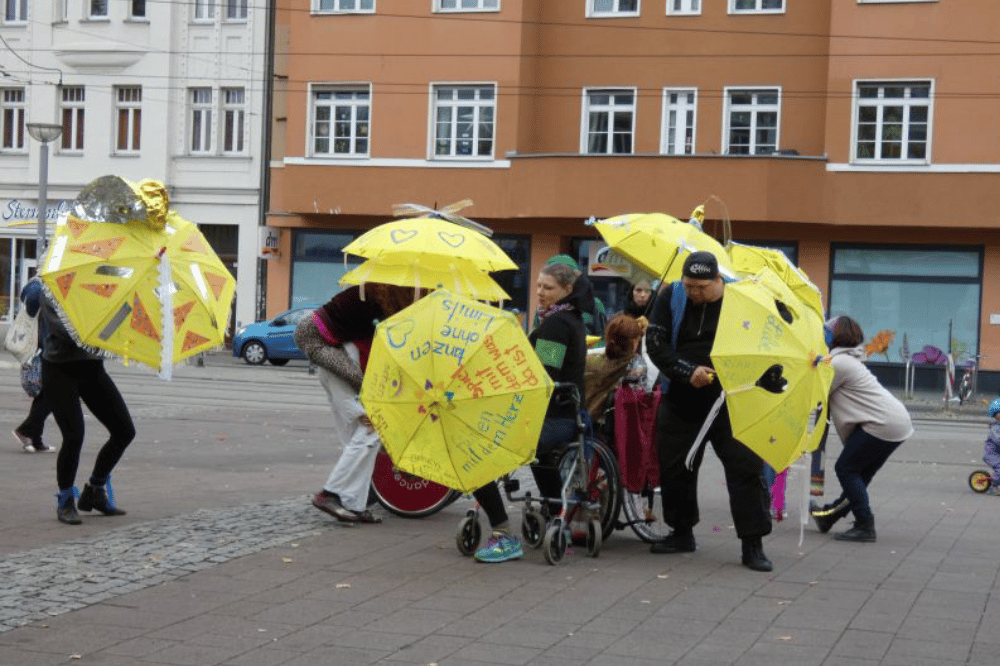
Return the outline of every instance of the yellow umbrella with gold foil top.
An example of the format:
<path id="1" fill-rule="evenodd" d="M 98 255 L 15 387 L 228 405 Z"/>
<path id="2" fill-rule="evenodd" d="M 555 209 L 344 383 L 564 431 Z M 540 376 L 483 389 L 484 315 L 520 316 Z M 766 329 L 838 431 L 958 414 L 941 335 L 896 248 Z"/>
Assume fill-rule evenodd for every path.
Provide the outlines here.
<path id="1" fill-rule="evenodd" d="M 514 315 L 445 290 L 438 290 L 378 324 L 359 399 L 397 468 L 463 492 L 470 492 L 532 460 L 553 387 L 552 382 Z"/>
<path id="2" fill-rule="evenodd" d="M 160 371 L 161 376 L 169 378 L 172 365 L 185 358 L 222 344 L 236 282 L 195 225 L 170 210 L 165 188 L 157 180 L 134 184 L 115 176 L 104 176 L 89 184 L 75 200 L 70 213 L 60 220 L 39 274 L 52 301 L 80 345 L 95 352 L 135 360 Z"/>

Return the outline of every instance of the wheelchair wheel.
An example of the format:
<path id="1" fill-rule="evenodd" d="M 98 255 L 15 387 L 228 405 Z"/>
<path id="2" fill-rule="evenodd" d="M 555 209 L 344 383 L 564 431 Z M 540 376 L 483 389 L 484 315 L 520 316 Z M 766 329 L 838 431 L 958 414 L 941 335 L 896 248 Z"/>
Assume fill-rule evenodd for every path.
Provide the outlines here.
<path id="1" fill-rule="evenodd" d="M 621 510 L 622 497 L 619 472 L 616 460 L 610 449 L 600 440 L 587 438 L 585 444 L 587 462 L 585 488 L 578 488 L 579 483 L 571 486 L 570 491 L 582 490 L 582 494 L 589 500 L 599 502 L 599 513 L 602 530 L 602 540 L 609 538 L 614 529 Z M 560 473 L 563 479 L 572 474 L 577 460 L 577 449 L 575 445 L 567 449 L 560 459 L 559 465 Z M 575 520 L 586 520 L 581 514 Z"/>
<path id="2" fill-rule="evenodd" d="M 388 454 L 383 450 L 377 454 L 370 493 L 379 504 L 395 515 L 408 518 L 422 518 L 438 512 L 462 496 L 459 492 L 438 484 L 402 471 L 396 468 Z"/>
<path id="3" fill-rule="evenodd" d="M 456 537 L 456 544 L 459 552 L 466 556 L 472 556 L 476 551 L 482 538 L 482 529 L 475 512 L 470 510 L 466 516 L 460 521 Z"/>
<path id="4" fill-rule="evenodd" d="M 545 559 L 551 565 L 555 565 L 562 561 L 567 551 L 568 545 L 563 525 L 561 520 L 555 520 L 545 533 L 542 546 Z"/>
<path id="5" fill-rule="evenodd" d="M 522 518 L 522 536 L 526 544 L 533 548 L 537 548 L 543 543 L 544 535 L 545 523 L 538 511 L 532 509 L 525 513 Z"/>
<path id="6" fill-rule="evenodd" d="M 661 540 L 670 533 L 670 529 L 662 519 L 662 503 L 660 489 L 656 488 L 646 488 L 637 494 L 623 489 L 623 505 L 624 513 L 627 523 L 639 538 L 646 542 L 651 543 Z"/>
<path id="7" fill-rule="evenodd" d="M 601 523 L 595 519 L 591 519 L 588 523 L 586 545 L 588 556 L 595 558 L 599 556 L 603 543 Z"/>
<path id="8" fill-rule="evenodd" d="M 991 480 L 991 474 L 984 470 L 976 470 L 970 474 L 968 481 L 970 488 L 977 493 L 984 493 L 990 488 Z"/>

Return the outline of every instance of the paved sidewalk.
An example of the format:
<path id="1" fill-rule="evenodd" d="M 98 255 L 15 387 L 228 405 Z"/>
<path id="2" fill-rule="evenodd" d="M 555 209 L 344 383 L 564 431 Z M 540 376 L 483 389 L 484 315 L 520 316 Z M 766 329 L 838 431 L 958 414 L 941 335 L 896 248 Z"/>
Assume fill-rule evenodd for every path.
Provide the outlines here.
<path id="1" fill-rule="evenodd" d="M 181 419 L 179 398 L 163 407 L 156 397 L 167 388 L 120 371 L 143 443 L 127 454 L 116 490 L 130 515 L 120 518 L 86 515 L 80 529 L 55 523 L 48 484 L 54 457 L 0 452 L 0 494 L 6 506 L 0 520 L 0 666 L 57 664 L 233 666 L 398 665 L 474 666 L 496 664 L 617 666 L 813 664 L 827 666 L 993 664 L 1000 645 L 1000 602 L 994 595 L 1000 570 L 1000 498 L 972 495 L 965 480 L 978 463 L 987 421 L 977 405 L 943 415 L 912 407 L 919 433 L 890 459 L 871 490 L 879 535 L 877 544 L 843 544 L 807 525 L 801 546 L 795 508 L 764 542 L 776 570 L 769 575 L 740 567 L 720 466 L 708 455 L 700 483 L 703 522 L 696 528 L 697 553 L 658 557 L 628 531 L 615 532 L 596 560 L 574 552 L 558 567 L 547 566 L 540 552 L 528 549 L 524 560 L 497 565 L 477 564 L 454 549 L 455 527 L 469 504 L 466 499 L 423 521 L 388 517 L 382 525 L 339 526 L 309 505 L 306 493 L 318 488 L 336 455 L 324 441 L 326 414 L 320 389 L 301 367 L 249 372 L 238 365 L 199 369 L 182 369 L 176 382 L 211 382 L 232 405 L 207 404 Z M 230 387 L 262 379 L 258 389 L 293 408 L 240 407 Z M 797 498 L 803 478 L 793 469 L 788 496 Z M 21 401 L 0 415 L 10 423 L 27 402 Z M 10 381 L 14 373 L 0 369 L 0 381 Z M 828 464 L 831 494 L 837 484 Z"/>

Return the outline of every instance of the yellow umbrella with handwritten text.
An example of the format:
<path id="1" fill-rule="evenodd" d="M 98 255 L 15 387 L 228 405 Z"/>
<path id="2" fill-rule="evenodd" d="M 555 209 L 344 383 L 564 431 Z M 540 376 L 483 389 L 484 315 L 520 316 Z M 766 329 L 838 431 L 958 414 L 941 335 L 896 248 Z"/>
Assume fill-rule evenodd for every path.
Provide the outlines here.
<path id="1" fill-rule="evenodd" d="M 389 455 L 399 469 L 468 493 L 533 460 L 553 384 L 514 315 L 445 290 L 437 290 L 379 324 L 359 396 Z"/>

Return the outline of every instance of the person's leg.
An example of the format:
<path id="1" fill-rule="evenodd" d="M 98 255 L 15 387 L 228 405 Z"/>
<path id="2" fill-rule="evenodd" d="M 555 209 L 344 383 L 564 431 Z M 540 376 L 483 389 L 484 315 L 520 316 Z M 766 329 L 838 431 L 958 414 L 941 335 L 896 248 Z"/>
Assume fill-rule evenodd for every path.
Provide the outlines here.
<path id="1" fill-rule="evenodd" d="M 572 419 L 545 419 L 542 428 L 536 452 L 539 463 L 531 466 L 532 473 L 541 496 L 548 498 L 560 498 L 563 482 L 557 466 L 559 457 L 556 452 L 573 440 L 576 434 L 576 421 Z"/>
<path id="2" fill-rule="evenodd" d="M 32 404 L 26 417 L 22 423 L 16 427 L 15 432 L 30 439 L 35 449 L 39 450 L 38 444 L 42 444 L 42 438 L 45 420 L 51 412 L 46 392 L 43 390 L 32 400 Z"/>
<path id="3" fill-rule="evenodd" d="M 358 421 L 354 433 L 345 446 L 342 454 L 324 486 L 324 490 L 337 495 L 345 508 L 359 514 L 366 512 L 373 473 L 379 450 L 381 444 L 377 433 L 367 425 Z"/>
<path id="4" fill-rule="evenodd" d="M 868 434 L 858 426 L 844 442 L 843 450 L 835 465 L 835 470 L 844 492 L 849 501 L 851 510 L 855 518 L 855 528 L 836 537 L 842 539 L 858 541 L 875 541 L 874 517 L 870 507 L 867 487 L 875 474 L 901 442 L 887 442 Z"/>
<path id="5" fill-rule="evenodd" d="M 988 441 L 984 447 L 983 461 L 993 470 L 991 481 L 993 486 L 1000 485 L 1000 448 Z"/>
<path id="6" fill-rule="evenodd" d="M 690 423 L 674 416 L 667 400 L 662 400 L 657 412 L 656 433 L 660 470 L 660 486 L 664 520 L 672 529 L 672 533 L 662 541 L 653 544 L 650 551 L 658 553 L 690 552 L 696 549 L 692 530 L 700 518 L 697 496 L 698 471 L 703 456 L 698 456 L 691 471 L 685 465 L 686 456 L 702 424 Z"/>
<path id="7" fill-rule="evenodd" d="M 475 559 L 482 562 L 497 563 L 523 557 L 523 548 L 519 539 L 510 534 L 509 520 L 498 485 L 493 481 L 473 492 L 474 496 L 486 515 L 492 531 L 491 535 L 486 544 L 476 551 Z"/>
<path id="8" fill-rule="evenodd" d="M 134 438 L 136 433 L 131 416 L 123 398 L 101 362 L 97 362 L 85 378 L 81 378 L 80 390 L 82 400 L 95 417 L 109 431 L 109 438 L 99 451 L 89 480 L 81 493 L 79 508 L 85 511 L 95 509 L 106 515 L 124 515 L 125 511 L 116 507 L 110 480 L 111 473 Z"/>
<path id="9" fill-rule="evenodd" d="M 74 484 L 84 437 L 84 422 L 77 377 L 74 371 L 76 363 L 57 364 L 42 360 L 42 381 L 47 393 L 53 416 L 62 436 L 62 441 L 56 462 L 57 482 L 58 487 L 57 516 L 62 523 L 79 524 L 80 520 L 75 508 L 75 489 Z"/>

